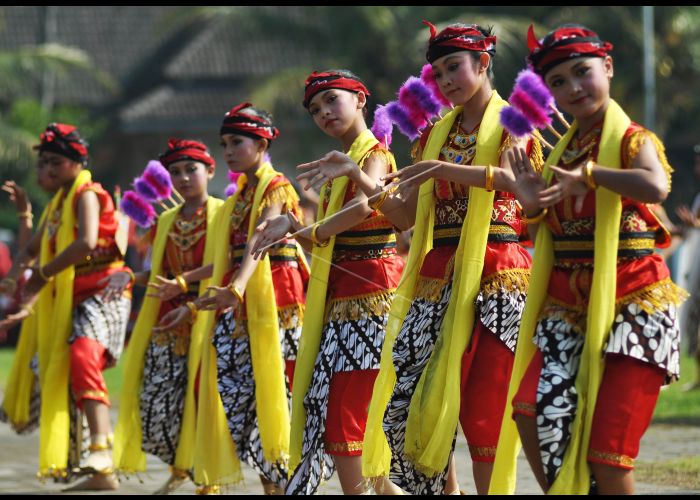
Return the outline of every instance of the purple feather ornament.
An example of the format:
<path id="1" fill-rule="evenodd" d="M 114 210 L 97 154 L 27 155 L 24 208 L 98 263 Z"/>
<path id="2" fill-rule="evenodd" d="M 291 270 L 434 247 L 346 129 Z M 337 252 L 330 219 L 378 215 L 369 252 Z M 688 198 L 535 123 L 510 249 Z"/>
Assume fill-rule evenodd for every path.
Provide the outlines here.
<path id="1" fill-rule="evenodd" d="M 371 131 L 376 138 L 382 143 L 384 147 L 388 148 L 392 141 L 393 125 L 391 119 L 389 118 L 386 106 L 378 105 L 375 111 L 373 124 L 371 128 Z"/>
<path id="2" fill-rule="evenodd" d="M 124 193 L 120 205 L 121 211 L 134 221 L 138 225 L 143 228 L 150 227 L 153 223 L 156 217 L 156 213 L 154 208 L 134 191 L 129 190 Z"/>
<path id="3" fill-rule="evenodd" d="M 172 184 L 169 172 L 158 160 L 151 160 L 148 163 L 141 177 L 142 179 L 146 180 L 157 193 L 160 199 L 170 198 L 172 191 Z"/>
<path id="4" fill-rule="evenodd" d="M 226 187 L 225 192 L 225 197 L 229 197 L 236 193 L 238 189 L 238 186 L 236 182 L 232 182 Z"/>
<path id="5" fill-rule="evenodd" d="M 160 197 L 158 193 L 148 181 L 140 177 L 134 179 L 133 184 L 136 192 L 146 201 L 150 203 L 160 201 Z"/>
<path id="6" fill-rule="evenodd" d="M 509 97 L 509 102 L 515 107 L 536 127 L 540 129 L 546 127 L 551 124 L 552 119 L 547 108 L 543 108 L 527 93 L 521 88 L 516 88 Z"/>
<path id="7" fill-rule="evenodd" d="M 410 82 L 414 79 L 420 82 L 420 80 L 414 77 L 409 77 L 407 81 L 400 87 L 398 94 L 398 100 L 401 106 L 404 110 L 414 126 L 418 129 L 424 128 L 427 123 L 427 117 L 418 100 L 417 96 L 413 93 L 409 87 Z"/>
<path id="8" fill-rule="evenodd" d="M 232 183 L 236 184 L 238 179 L 242 174 L 242 172 L 234 172 L 229 170 L 227 173 L 229 179 Z"/>
<path id="9" fill-rule="evenodd" d="M 516 137 L 520 137 L 531 134 L 534 129 L 532 125 L 525 115 L 524 115 L 514 107 L 504 107 L 500 113 L 500 122 L 507 131 L 512 135 Z"/>
<path id="10" fill-rule="evenodd" d="M 389 117 L 398 127 L 402 134 L 406 135 L 410 141 L 413 141 L 419 137 L 419 132 L 408 115 L 405 109 L 396 101 L 391 101 L 385 106 Z"/>
<path id="11" fill-rule="evenodd" d="M 422 67 L 421 74 L 421 79 L 425 84 L 432 92 L 436 100 L 444 106 L 448 107 L 452 107 L 452 105 L 448 99 L 442 94 L 436 81 L 433 72 L 431 64 L 426 64 Z"/>
<path id="12" fill-rule="evenodd" d="M 417 103 L 425 113 L 427 118 L 429 119 L 436 115 L 438 115 L 442 107 L 441 103 L 434 97 L 432 92 L 422 80 L 415 77 L 410 77 L 406 83 L 406 87 L 411 94 L 415 96 Z"/>
<path id="13" fill-rule="evenodd" d="M 520 89 L 523 91 L 542 108 L 549 111 L 554 104 L 554 98 L 541 77 L 528 68 L 520 72 L 517 77 L 515 82 L 514 89 Z"/>

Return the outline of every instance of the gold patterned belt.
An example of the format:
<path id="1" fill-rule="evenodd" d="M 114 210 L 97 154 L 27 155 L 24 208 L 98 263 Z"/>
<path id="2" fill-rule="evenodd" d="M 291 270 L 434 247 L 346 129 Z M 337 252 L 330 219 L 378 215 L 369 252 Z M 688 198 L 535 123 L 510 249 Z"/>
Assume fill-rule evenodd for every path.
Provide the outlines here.
<path id="1" fill-rule="evenodd" d="M 458 246 L 462 228 L 462 223 L 448 224 L 436 225 L 433 231 L 433 248 L 448 246 Z M 498 221 L 492 221 L 489 228 L 488 241 L 492 243 L 515 242 L 519 241 L 518 235 L 514 229 L 507 223 Z"/>
<path id="2" fill-rule="evenodd" d="M 271 248 L 268 253 L 271 262 L 281 262 L 286 263 L 294 267 L 297 263 L 298 257 L 298 249 L 295 243 L 291 243 L 289 244 L 285 244 L 277 245 Z M 245 250 L 245 245 L 235 246 L 232 252 L 232 261 L 235 263 L 240 263 L 242 262 Z"/>
<path id="3" fill-rule="evenodd" d="M 335 262 L 373 259 L 382 258 L 387 256 L 396 254 L 396 236 L 392 227 L 360 231 L 346 231 L 337 236 L 335 242 L 333 256 Z"/>
<path id="4" fill-rule="evenodd" d="M 76 264 L 74 268 L 76 276 L 81 276 L 108 269 L 124 267 L 124 261 L 113 255 L 106 255 L 97 257 L 89 256 L 87 257 L 87 261 L 79 264 Z"/>
<path id="5" fill-rule="evenodd" d="M 593 234 L 587 235 L 565 236 L 554 236 L 553 241 L 555 259 L 558 261 L 577 260 L 592 260 L 594 256 L 595 243 Z M 655 232 L 631 232 L 619 234 L 618 258 L 637 258 L 652 254 L 655 247 Z"/>

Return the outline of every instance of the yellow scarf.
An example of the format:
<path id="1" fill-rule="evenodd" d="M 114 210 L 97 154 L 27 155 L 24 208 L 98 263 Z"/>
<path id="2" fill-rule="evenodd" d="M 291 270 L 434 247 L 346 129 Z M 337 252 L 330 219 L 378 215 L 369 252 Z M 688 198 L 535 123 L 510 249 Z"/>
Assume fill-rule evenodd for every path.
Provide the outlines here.
<path id="1" fill-rule="evenodd" d="M 621 210 L 621 196 L 600 186 L 596 191 L 596 214 L 594 238 L 594 269 L 591 295 L 588 308 L 586 336 L 576 383 L 578 398 L 576 414 L 563 464 L 549 493 L 556 494 L 587 494 L 589 489 L 589 472 L 586 458 L 594 409 L 604 366 L 602 348 L 614 320 L 616 289 L 617 256 Z M 507 401 L 509 405 L 518 390 L 523 376 L 536 350 L 532 340 L 537 324 L 538 317 L 546 298 L 549 278 L 554 261 L 552 234 L 546 224 L 541 223 L 537 233 L 531 280 L 517 344 L 515 362 L 511 378 Z M 503 419 L 489 494 L 513 494 L 515 489 L 517 455 L 521 446 L 516 426 L 508 409 Z M 617 103 L 611 100 L 605 115 L 597 163 L 612 168 L 621 168 L 621 143 L 631 121 Z M 557 165 L 563 152 L 579 126 L 575 121 L 548 158 L 543 174 L 548 183 L 553 175 L 550 165 Z"/>
<path id="2" fill-rule="evenodd" d="M 256 391 L 256 406 L 259 430 L 265 459 L 272 462 L 283 461 L 288 458 L 289 434 L 289 411 L 283 375 L 284 371 L 280 341 L 277 309 L 269 257 L 267 255 L 257 266 L 246 287 L 246 307 L 251 355 Z M 216 351 L 209 342 L 203 348 L 195 449 L 195 483 L 208 485 L 235 482 L 241 478 L 240 464 L 235 452 L 235 446 L 230 435 L 224 409 L 217 388 Z M 230 266 L 229 245 L 232 212 L 247 180 L 244 174 L 237 179 L 239 188 L 235 194 L 227 199 L 215 220 L 216 247 L 212 260 L 204 263 L 214 265 L 211 283 L 218 285 Z M 249 241 L 258 222 L 260 204 L 269 183 L 280 174 L 269 163 L 265 163 L 257 170 L 256 175 L 259 179 L 250 213 L 248 236 Z M 204 338 L 208 339 L 214 326 L 215 315 L 214 311 L 200 311 L 193 332 L 203 332 Z"/>
<path id="3" fill-rule="evenodd" d="M 323 329 L 328 280 L 335 241 L 335 236 L 331 236 L 327 246 L 321 247 L 314 245 L 312 256 L 311 271 L 307 293 L 306 303 L 315 305 L 306 309 L 295 369 L 292 400 L 292 419 L 290 469 L 290 475 L 300 463 L 304 429 L 307 417 L 303 402 L 309 387 L 317 355 L 320 347 L 321 335 Z M 319 204 L 317 215 L 317 221 L 330 217 L 342 208 L 346 190 L 349 181 L 348 177 L 341 177 L 333 181 L 328 206 L 324 211 L 322 200 Z M 354 141 L 347 154 L 354 161 L 362 168 L 362 162 L 370 151 L 378 142 L 370 130 L 364 130 Z M 324 201 L 328 185 L 323 185 L 320 197 Z"/>
<path id="4" fill-rule="evenodd" d="M 129 473 L 146 470 L 146 457 L 142 449 L 142 425 L 140 411 L 140 395 L 142 384 L 144 359 L 161 304 L 160 299 L 153 297 L 145 297 L 125 354 L 123 387 L 120 402 L 120 410 L 115 431 L 113 455 L 115 467 L 122 472 Z M 177 452 L 174 466 L 187 471 L 192 467 L 195 418 L 194 381 L 201 357 L 201 351 L 203 340 L 201 335 L 197 338 L 191 337 L 188 355 L 188 385 Z M 162 213 L 159 218 L 152 253 L 152 265 L 148 283 L 155 283 L 158 275 L 162 274 L 162 266 L 169 233 L 182 207 L 178 206 Z M 220 200 L 209 196 L 207 203 L 207 232 L 204 255 L 204 260 L 213 253 L 215 239 L 209 230 L 213 227 L 214 216 L 224 203 Z M 203 293 L 209 285 L 209 279 L 200 281 L 199 294 Z"/>
<path id="5" fill-rule="evenodd" d="M 18 342 L 12 366 L 7 381 L 2 407 L 14 429 L 22 429 L 29 422 L 29 409 L 35 380 L 35 376 L 30 367 L 31 361 L 37 350 L 37 314 L 33 313 L 23 320 Z M 39 226 L 40 228 L 45 221 L 49 206 L 47 205 L 41 216 Z"/>
<path id="6" fill-rule="evenodd" d="M 422 375 L 411 402 L 407 423 L 405 449 L 417 469 L 429 476 L 442 471 L 447 463 L 459 414 L 461 358 L 470 337 L 475 314 L 474 301 L 479 291 L 493 204 L 494 193 L 472 187 L 469 192 L 469 205 L 456 254 L 452 294 L 441 332 L 430 360 Z M 392 358 L 393 346 L 415 293 L 415 289 L 423 259 L 431 247 L 434 218 L 434 180 L 427 180 L 420 187 L 415 229 L 407 263 L 391 311 L 382 352 L 380 371 L 375 384 L 365 435 L 363 454 L 363 476 L 371 478 L 388 475 L 391 455 L 382 427 L 383 414 L 392 394 L 396 379 Z M 476 165 L 497 164 L 503 131 L 499 123 L 500 109 L 507 104 L 494 90 L 482 120 L 477 140 Z M 435 125 L 426 144 L 423 159 L 437 159 L 455 120 L 463 110 L 458 106 Z"/>
<path id="7" fill-rule="evenodd" d="M 42 313 L 38 318 L 39 374 L 41 393 L 39 476 L 58 476 L 66 474 L 69 446 L 69 400 L 70 348 L 67 342 L 72 330 L 73 296 L 74 266 L 69 266 L 58 274 L 42 288 L 38 300 L 38 308 Z M 82 170 L 77 177 L 64 200 L 64 189 L 59 190 L 50 203 L 48 211 L 49 220 L 54 210 L 61 210 L 60 224 L 56 237 L 56 252 L 51 252 L 48 229 L 44 231 L 41 242 L 40 265 L 44 266 L 69 246 L 75 239 L 75 232 L 76 219 L 73 207 L 76 190 L 91 180 L 91 173 L 87 170 Z"/>

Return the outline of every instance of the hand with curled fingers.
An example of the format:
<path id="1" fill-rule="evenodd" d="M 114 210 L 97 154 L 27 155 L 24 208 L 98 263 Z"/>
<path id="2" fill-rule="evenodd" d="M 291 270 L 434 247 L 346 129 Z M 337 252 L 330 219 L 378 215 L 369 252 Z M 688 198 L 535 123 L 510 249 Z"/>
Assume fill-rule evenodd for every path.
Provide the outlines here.
<path id="1" fill-rule="evenodd" d="M 590 189 L 586 184 L 583 171 L 584 162 L 569 171 L 556 166 L 550 166 L 558 182 L 540 193 L 540 203 L 542 207 L 549 207 L 570 196 L 575 197 L 574 210 L 578 214 L 582 209 L 586 195 Z"/>
<path id="2" fill-rule="evenodd" d="M 441 165 L 441 161 L 431 160 L 423 160 L 411 165 L 407 166 L 395 172 L 388 174 L 380 179 L 392 183 L 399 183 L 394 188 L 401 197 L 405 197 L 419 187 L 425 181 L 436 176 Z M 392 187 L 390 184 L 386 186 L 390 190 Z"/>
<path id="3" fill-rule="evenodd" d="M 160 299 L 162 301 L 168 301 L 178 296 L 183 293 L 183 291 L 176 279 L 168 279 L 158 275 L 156 278 L 157 282 L 149 282 L 147 286 L 150 292 L 145 295 L 148 297 L 152 297 Z"/>
<path id="4" fill-rule="evenodd" d="M 255 259 L 262 259 L 269 250 L 266 247 L 284 238 L 293 228 L 292 222 L 287 214 L 284 214 L 267 219 L 257 226 L 255 231 L 258 236 L 252 249 L 251 253 Z"/>
<path id="5" fill-rule="evenodd" d="M 108 302 L 121 297 L 126 289 L 132 281 L 132 276 L 130 273 L 123 271 L 119 271 L 103 278 L 96 283 L 99 285 L 106 285 L 102 292 L 102 299 L 106 302 Z"/>
<path id="6" fill-rule="evenodd" d="M 26 214 L 31 213 L 31 204 L 25 190 L 13 181 L 9 180 L 2 185 L 1 190 L 7 192 L 10 196 L 10 201 L 16 206 L 16 211 L 20 214 Z"/>
<path id="7" fill-rule="evenodd" d="M 157 326 L 153 328 L 153 333 L 159 333 L 168 331 L 176 328 L 193 318 L 191 311 L 185 304 L 166 313 L 160 320 Z"/>
<path id="8" fill-rule="evenodd" d="M 541 192 L 546 188 L 546 182 L 542 176 L 534 169 L 524 148 L 520 147 L 515 147 L 507 150 L 506 155 L 507 161 L 513 174 L 511 190 L 521 204 L 526 215 L 528 214 L 532 215 L 538 212 L 544 207 L 540 205 L 539 197 Z"/>
<path id="9" fill-rule="evenodd" d="M 311 186 L 318 191 L 325 184 L 333 179 L 344 176 L 350 176 L 354 173 L 359 172 L 359 166 L 346 154 L 339 151 L 331 151 L 322 158 L 318 160 L 298 165 L 297 170 L 303 172 L 297 176 L 297 181 L 307 180 L 307 184 L 303 190 L 308 190 Z"/>
<path id="10" fill-rule="evenodd" d="M 234 308 L 239 302 L 235 294 L 227 287 L 209 286 L 205 296 L 197 300 L 199 309 L 204 310 L 220 310 L 226 312 Z"/>

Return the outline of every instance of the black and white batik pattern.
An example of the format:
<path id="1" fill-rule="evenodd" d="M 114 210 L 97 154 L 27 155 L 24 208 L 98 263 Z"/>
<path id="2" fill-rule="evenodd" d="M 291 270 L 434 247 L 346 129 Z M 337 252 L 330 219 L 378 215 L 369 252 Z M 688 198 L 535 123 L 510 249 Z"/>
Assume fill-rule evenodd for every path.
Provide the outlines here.
<path id="1" fill-rule="evenodd" d="M 481 291 L 476 298 L 476 306 L 481 323 L 494 334 L 514 353 L 517 342 L 518 334 L 526 299 L 526 292 L 517 290 L 507 291 L 502 287 L 497 293 L 486 295 Z"/>
<path id="2" fill-rule="evenodd" d="M 259 474 L 279 487 L 285 487 L 287 476 L 287 467 L 280 463 L 272 463 L 264 459 L 257 418 L 255 395 L 255 385 L 250 348 L 249 337 L 246 335 L 235 338 L 231 334 L 236 328 L 234 313 L 230 310 L 219 318 L 212 341 L 217 353 L 217 368 L 218 388 L 226 414 L 228 425 L 239 459 L 250 466 Z M 293 333 L 280 332 L 280 338 L 295 337 Z M 292 399 L 287 385 L 288 402 Z M 285 376 L 283 372 L 279 376 Z"/>
<path id="3" fill-rule="evenodd" d="M 315 494 L 320 484 L 331 477 L 335 469 L 332 457 L 326 453 L 324 439 L 331 379 L 335 373 L 362 370 L 379 369 L 381 350 L 388 315 L 364 317 L 358 320 L 330 321 L 324 325 L 320 345 L 308 391 L 304 400 L 304 405 L 307 415 L 302 447 L 302 460 L 291 476 L 285 494 Z"/>
<path id="4" fill-rule="evenodd" d="M 101 295 L 95 295 L 85 300 L 76 306 L 73 313 L 73 331 L 68 341 L 69 345 L 81 336 L 95 340 L 105 347 L 114 362 L 118 361 L 123 349 L 127 324 L 131 308 L 131 300 L 123 296 L 107 302 L 103 301 Z"/>
<path id="5" fill-rule="evenodd" d="M 644 362 L 652 364 L 666 371 L 666 384 L 678 379 L 680 374 L 680 331 L 676 305 L 671 305 L 665 311 L 650 313 L 646 312 L 637 303 L 630 303 L 622 308 L 616 317 L 605 352 L 625 355 Z"/>
<path id="6" fill-rule="evenodd" d="M 543 366 L 537 389 L 537 425 L 541 456 L 548 482 L 552 484 L 562 464 L 564 455 L 571 436 L 571 426 L 575 418 L 577 403 L 577 394 L 575 383 L 585 339 L 580 327 L 558 317 L 542 318 L 538 324 L 534 340 L 543 355 Z M 667 310 L 650 314 L 641 309 L 636 303 L 623 305 L 613 324 L 605 353 L 622 354 L 657 366 L 667 371 L 667 379 L 678 377 L 679 333 L 675 306 L 671 305 Z"/>
<path id="7" fill-rule="evenodd" d="M 153 454 L 169 465 L 173 465 L 178 444 L 188 380 L 187 363 L 189 357 L 175 354 L 173 348 L 174 340 L 164 345 L 159 345 L 155 342 L 150 341 L 145 355 L 142 388 L 140 396 L 140 409 L 142 429 L 142 448 L 144 452 Z"/>
<path id="8" fill-rule="evenodd" d="M 396 374 L 396 383 L 383 418 L 383 428 L 392 453 L 390 479 L 404 490 L 412 494 L 439 495 L 443 493 L 446 480 L 447 468 L 442 473 L 430 478 L 418 471 L 404 453 L 405 431 L 411 400 L 422 373 L 429 360 L 438 337 L 444 317 L 448 307 L 452 288 L 451 280 L 444 288 L 439 300 L 434 302 L 421 298 L 414 298 L 393 347 L 393 361 Z"/>

